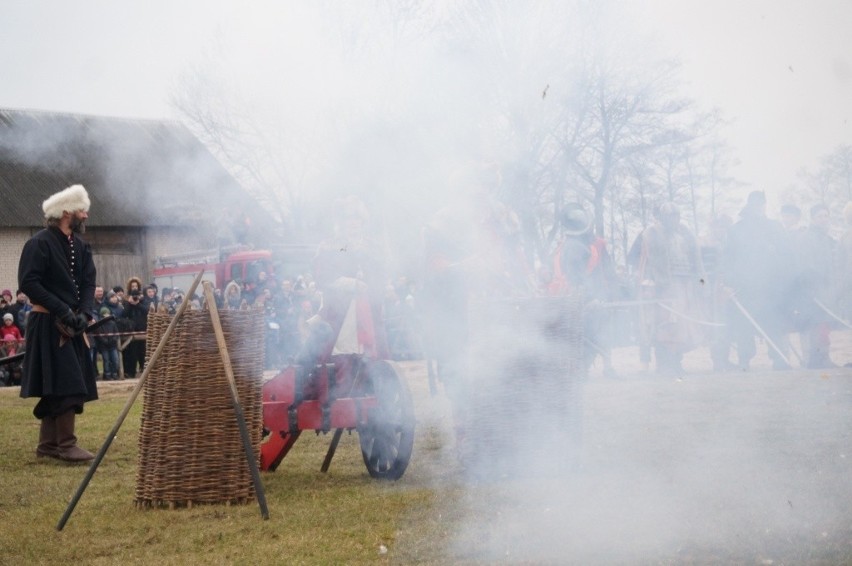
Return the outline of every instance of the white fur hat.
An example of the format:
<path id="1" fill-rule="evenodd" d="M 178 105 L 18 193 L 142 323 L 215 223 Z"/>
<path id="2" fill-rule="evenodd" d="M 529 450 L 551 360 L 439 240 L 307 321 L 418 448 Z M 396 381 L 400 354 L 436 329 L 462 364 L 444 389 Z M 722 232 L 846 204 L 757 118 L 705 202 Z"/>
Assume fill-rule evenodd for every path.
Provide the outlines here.
<path id="1" fill-rule="evenodd" d="M 78 184 L 69 187 L 51 196 L 43 202 L 42 208 L 44 212 L 45 218 L 61 218 L 64 211 L 73 212 L 80 211 L 84 211 L 88 212 L 90 205 L 90 200 L 86 190 L 82 185 Z"/>

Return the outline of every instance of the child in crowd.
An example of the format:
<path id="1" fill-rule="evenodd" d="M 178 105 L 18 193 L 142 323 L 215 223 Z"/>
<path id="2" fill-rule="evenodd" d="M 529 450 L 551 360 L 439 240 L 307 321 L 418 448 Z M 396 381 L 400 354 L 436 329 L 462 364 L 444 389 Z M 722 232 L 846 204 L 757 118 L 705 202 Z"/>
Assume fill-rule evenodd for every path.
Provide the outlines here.
<path id="1" fill-rule="evenodd" d="M 10 357 L 16 355 L 21 349 L 23 342 L 19 329 L 13 324 L 14 316 L 8 313 L 3 316 L 3 325 L 0 331 L 0 358 Z M 15 385 L 20 383 L 20 375 L 21 361 L 15 363 L 0 365 L 0 385 Z"/>
<path id="2" fill-rule="evenodd" d="M 15 324 L 15 319 L 14 315 L 10 313 L 3 314 L 3 325 L 1 330 L 0 328 L 0 335 L 6 341 L 10 335 L 12 339 L 16 341 L 22 341 L 23 337 L 19 329 Z"/>
<path id="3" fill-rule="evenodd" d="M 116 322 L 113 320 L 104 323 L 101 327 L 94 331 L 96 345 L 102 356 L 103 362 L 103 380 L 115 380 L 119 379 L 118 368 L 119 359 L 118 350 L 118 328 Z M 105 317 L 111 314 L 110 308 L 104 305 L 99 312 L 101 318 Z"/>

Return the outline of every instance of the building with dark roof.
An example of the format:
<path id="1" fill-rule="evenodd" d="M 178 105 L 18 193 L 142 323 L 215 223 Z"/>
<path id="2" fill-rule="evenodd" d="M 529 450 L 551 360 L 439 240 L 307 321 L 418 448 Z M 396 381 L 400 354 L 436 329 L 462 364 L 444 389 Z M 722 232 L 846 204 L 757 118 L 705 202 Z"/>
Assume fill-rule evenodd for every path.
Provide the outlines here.
<path id="1" fill-rule="evenodd" d="M 84 184 L 92 200 L 85 238 L 93 247 L 99 282 L 108 286 L 122 284 L 134 274 L 149 282 L 155 257 L 236 243 L 254 244 L 258 233 L 269 239 L 279 227 L 186 127 L 177 121 L 136 120 L 35 111 L 0 110 L 0 240 L 0 287 L 15 289 L 18 257 L 25 241 L 45 224 L 41 204 L 48 196 L 72 184 Z"/>

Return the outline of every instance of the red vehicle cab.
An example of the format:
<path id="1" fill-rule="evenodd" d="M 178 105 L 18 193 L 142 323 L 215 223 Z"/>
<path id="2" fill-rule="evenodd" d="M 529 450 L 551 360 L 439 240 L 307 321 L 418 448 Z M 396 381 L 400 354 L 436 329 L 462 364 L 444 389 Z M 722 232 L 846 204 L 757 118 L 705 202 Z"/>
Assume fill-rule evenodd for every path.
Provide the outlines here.
<path id="1" fill-rule="evenodd" d="M 186 289 L 190 286 L 200 270 L 204 270 L 203 280 L 211 281 L 218 289 L 224 289 L 228 282 L 235 280 L 240 282 L 257 281 L 261 271 L 270 276 L 273 272 L 272 252 L 268 250 L 252 250 L 244 248 L 230 249 L 222 249 L 159 257 L 155 258 L 154 283 L 160 288 L 177 288 Z"/>

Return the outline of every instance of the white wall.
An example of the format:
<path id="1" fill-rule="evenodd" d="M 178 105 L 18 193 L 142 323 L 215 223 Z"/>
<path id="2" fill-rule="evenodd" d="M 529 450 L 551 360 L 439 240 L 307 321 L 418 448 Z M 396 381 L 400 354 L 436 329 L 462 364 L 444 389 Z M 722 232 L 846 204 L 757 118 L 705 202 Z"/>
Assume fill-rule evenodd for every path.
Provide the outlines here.
<path id="1" fill-rule="evenodd" d="M 18 286 L 17 277 L 18 265 L 21 251 L 25 243 L 30 237 L 32 232 L 28 229 L 12 228 L 0 229 L 0 290 L 5 289 L 10 289 L 13 294 L 13 299 Z"/>

